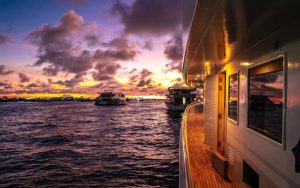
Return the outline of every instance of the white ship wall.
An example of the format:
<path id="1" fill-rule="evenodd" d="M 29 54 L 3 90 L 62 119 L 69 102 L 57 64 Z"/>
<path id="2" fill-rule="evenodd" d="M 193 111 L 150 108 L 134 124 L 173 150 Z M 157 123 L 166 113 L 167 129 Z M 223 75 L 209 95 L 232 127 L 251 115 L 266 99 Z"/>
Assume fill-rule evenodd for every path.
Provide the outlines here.
<path id="1" fill-rule="evenodd" d="M 215 148 L 217 147 L 217 135 L 218 115 L 218 76 L 216 75 L 212 75 L 208 77 L 207 76 L 206 80 L 205 99 L 204 97 L 205 102 L 204 105 L 205 123 L 206 127 L 205 132 L 205 143 Z"/>
<path id="2" fill-rule="evenodd" d="M 227 137 L 227 142 L 229 146 L 233 148 L 234 154 L 234 164 L 231 168 L 232 180 L 242 184 L 242 168 L 243 160 L 247 162 L 259 175 L 259 183 L 262 188 L 266 187 L 269 188 L 274 187 L 287 188 L 300 187 L 300 174 L 295 172 L 295 159 L 291 150 L 297 144 L 300 137 L 300 40 L 299 40 L 283 47 L 279 50 L 264 55 L 248 61 L 255 64 L 271 59 L 279 55 L 285 55 L 287 66 L 286 78 L 287 84 L 285 89 L 287 89 L 287 98 L 285 131 L 282 145 L 263 135 L 248 128 L 247 125 L 248 79 L 248 67 L 239 65 L 242 63 L 233 61 L 222 68 L 219 72 L 226 70 L 226 113 L 227 111 L 228 87 L 229 75 L 233 74 L 239 71 L 240 75 L 239 79 L 240 83 L 239 90 L 239 121 L 236 123 L 226 117 Z M 206 137 L 206 143 L 211 146 L 216 147 L 217 139 L 217 116 L 218 112 L 217 103 L 218 99 L 217 95 L 218 79 L 217 73 L 208 77 L 205 88 L 205 115 Z"/>

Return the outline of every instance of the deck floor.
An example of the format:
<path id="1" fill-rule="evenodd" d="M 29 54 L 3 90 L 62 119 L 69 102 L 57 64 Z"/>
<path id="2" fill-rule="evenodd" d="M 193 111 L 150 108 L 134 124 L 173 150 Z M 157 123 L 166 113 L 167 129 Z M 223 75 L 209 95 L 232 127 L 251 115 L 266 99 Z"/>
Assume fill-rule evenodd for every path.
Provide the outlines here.
<path id="1" fill-rule="evenodd" d="M 204 119 L 204 115 L 202 111 L 198 112 L 197 113 L 192 107 L 187 114 L 188 115 L 186 127 L 188 153 L 189 157 L 191 172 L 193 180 L 194 186 L 198 188 L 225 188 L 238 187 L 231 183 L 226 181 L 213 169 L 210 157 L 210 148 L 208 145 L 204 144 L 205 134 Z"/>

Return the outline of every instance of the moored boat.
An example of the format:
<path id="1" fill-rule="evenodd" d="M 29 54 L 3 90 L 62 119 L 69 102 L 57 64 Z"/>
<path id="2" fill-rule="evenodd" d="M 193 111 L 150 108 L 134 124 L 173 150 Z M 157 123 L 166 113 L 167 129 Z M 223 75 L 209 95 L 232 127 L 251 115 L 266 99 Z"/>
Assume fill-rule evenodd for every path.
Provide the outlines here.
<path id="1" fill-rule="evenodd" d="M 125 105 L 126 103 L 125 104 L 126 99 L 124 94 L 122 93 L 118 93 L 108 92 L 104 91 L 106 92 L 100 93 L 100 95 L 96 98 L 95 103 L 95 105 L 101 106 L 104 105 Z"/>
<path id="2" fill-rule="evenodd" d="M 166 100 L 165 104 L 168 110 L 175 111 L 184 111 L 186 107 L 196 99 L 196 89 L 191 87 L 183 86 L 174 86 L 168 88 L 166 98 L 167 96 L 167 102 Z"/>

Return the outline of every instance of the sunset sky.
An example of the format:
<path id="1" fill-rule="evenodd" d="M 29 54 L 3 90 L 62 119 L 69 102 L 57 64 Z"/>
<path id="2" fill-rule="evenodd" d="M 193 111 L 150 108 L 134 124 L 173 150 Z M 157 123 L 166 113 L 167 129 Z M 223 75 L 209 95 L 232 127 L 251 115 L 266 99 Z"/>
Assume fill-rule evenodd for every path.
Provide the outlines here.
<path id="1" fill-rule="evenodd" d="M 191 5 L 183 5 L 182 0 L 129 0 L 125 1 L 103 0 L 54 0 L 50 1 L 18 0 L 0 0 L 0 96 L 58 96 L 64 94 L 72 94 L 76 96 L 94 96 L 99 92 L 105 90 L 124 92 L 127 96 L 164 96 L 166 88 L 181 81 L 181 62 L 183 50 L 183 33 L 189 27 L 184 23 L 189 23 L 193 10 Z M 185 14 L 183 10 L 188 10 L 189 14 Z"/>

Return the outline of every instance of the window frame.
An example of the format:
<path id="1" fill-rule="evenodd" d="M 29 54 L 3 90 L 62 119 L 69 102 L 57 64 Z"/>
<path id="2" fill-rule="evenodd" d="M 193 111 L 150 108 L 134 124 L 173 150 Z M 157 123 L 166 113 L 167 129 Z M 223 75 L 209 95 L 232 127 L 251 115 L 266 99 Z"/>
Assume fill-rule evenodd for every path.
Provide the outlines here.
<path id="1" fill-rule="evenodd" d="M 228 76 L 228 89 L 227 106 L 227 119 L 229 120 L 237 125 L 239 125 L 239 107 L 240 95 L 239 97 L 240 93 L 240 72 L 238 71 L 233 73 Z M 230 91 L 230 77 L 234 75 L 237 75 L 238 78 L 237 79 L 238 90 L 237 93 L 237 120 L 235 120 L 230 117 L 229 116 L 229 107 Z"/>
<path id="2" fill-rule="evenodd" d="M 262 137 L 268 141 L 275 144 L 280 146 L 281 147 L 285 150 L 286 150 L 286 118 L 287 90 L 287 57 L 286 53 L 284 53 L 271 58 L 266 59 L 266 60 L 255 63 L 249 66 L 247 72 L 247 126 L 246 128 L 252 132 Z M 282 58 L 282 63 L 283 71 L 282 69 L 283 75 L 283 83 L 282 96 L 283 100 L 282 105 L 282 122 L 281 126 L 282 130 L 281 137 L 281 143 L 262 133 L 254 129 L 249 127 L 249 112 L 250 92 L 250 70 L 252 69 L 274 61 L 278 60 Z M 272 73 L 272 71 L 271 71 L 267 73 Z"/>

